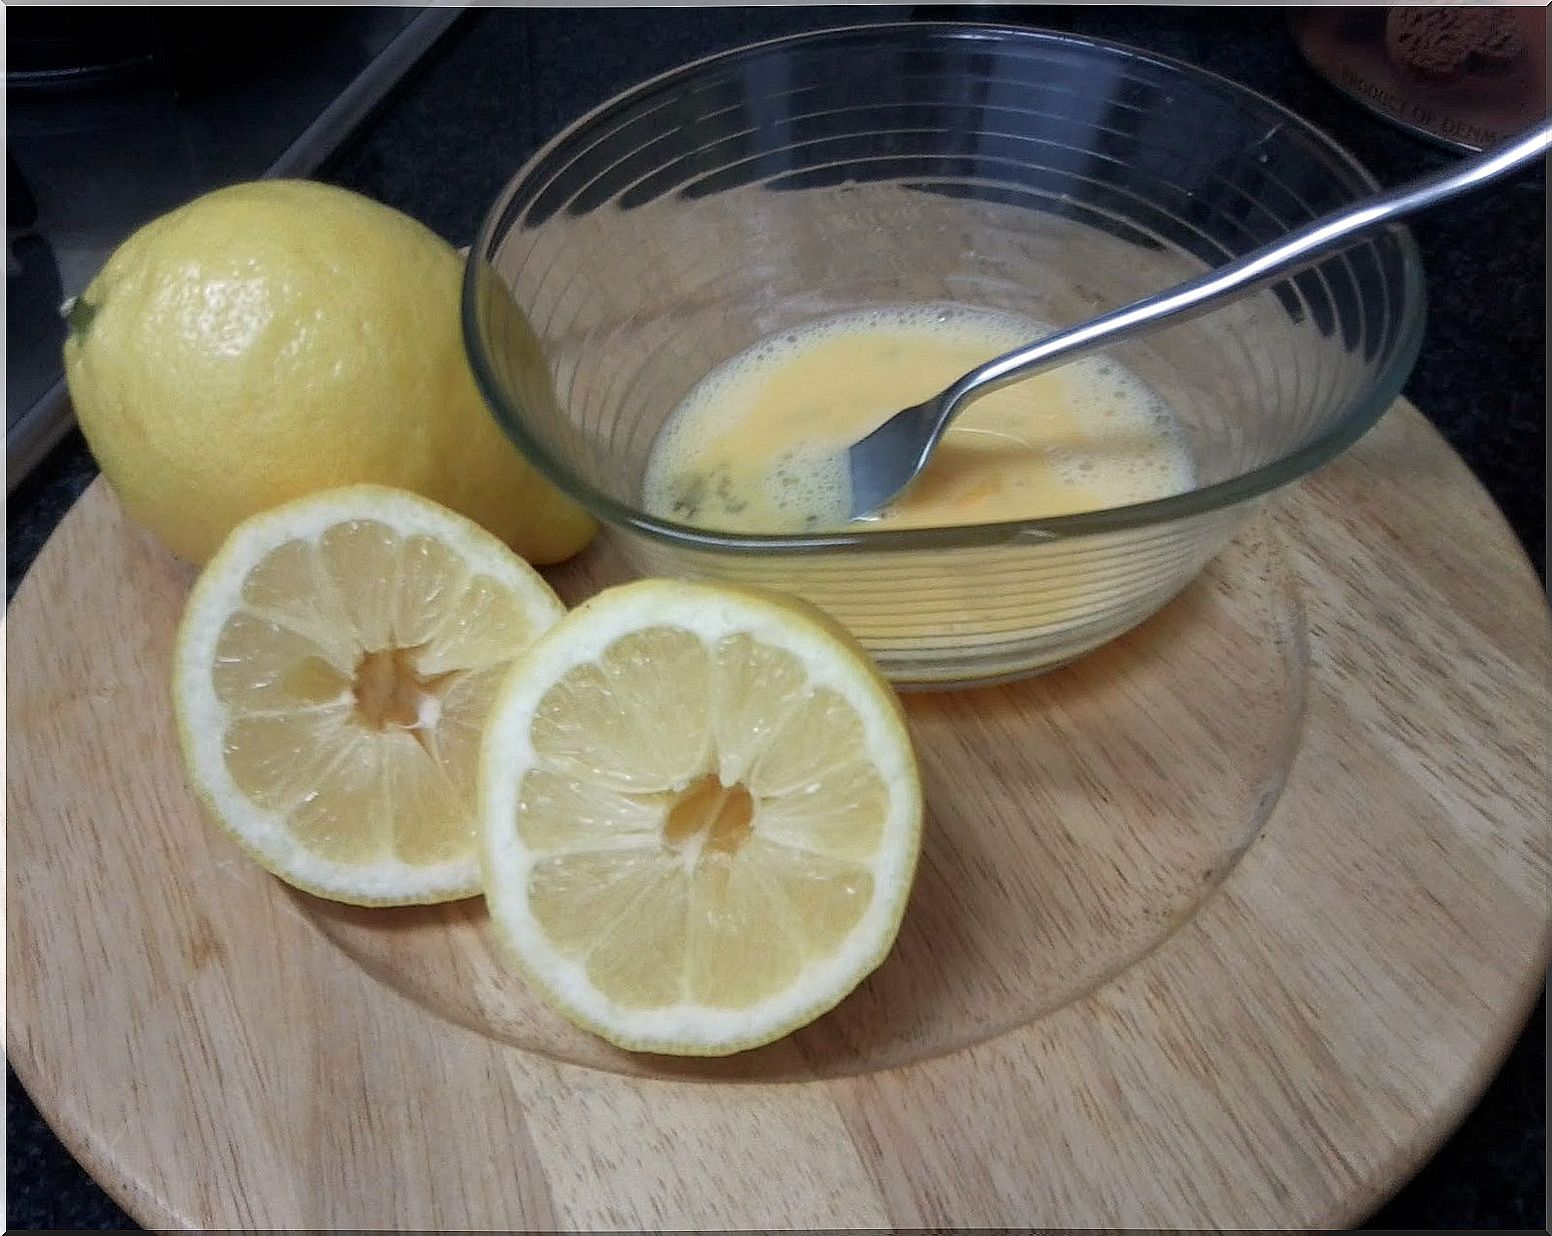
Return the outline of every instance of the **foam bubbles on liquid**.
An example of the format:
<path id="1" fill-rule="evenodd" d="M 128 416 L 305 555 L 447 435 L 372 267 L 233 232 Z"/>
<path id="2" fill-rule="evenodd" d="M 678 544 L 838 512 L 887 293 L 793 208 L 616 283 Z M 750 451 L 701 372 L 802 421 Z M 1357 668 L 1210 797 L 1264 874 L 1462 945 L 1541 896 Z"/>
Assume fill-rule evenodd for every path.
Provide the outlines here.
<path id="1" fill-rule="evenodd" d="M 832 447 L 818 444 L 809 444 L 782 451 L 772 464 L 765 478 L 766 497 L 770 504 L 784 515 L 792 526 L 810 530 L 843 522 L 849 513 L 850 488 L 846 456 Z"/>
<path id="2" fill-rule="evenodd" d="M 1052 454 L 1059 475 L 1069 484 L 1086 485 L 1102 474 L 1107 490 L 1114 490 L 1111 505 L 1149 500 L 1190 489 L 1193 475 L 1179 422 L 1166 404 L 1125 367 L 1106 357 L 1083 358 L 1071 364 L 1067 397 L 1076 417 L 1096 430 L 1092 444 Z"/>

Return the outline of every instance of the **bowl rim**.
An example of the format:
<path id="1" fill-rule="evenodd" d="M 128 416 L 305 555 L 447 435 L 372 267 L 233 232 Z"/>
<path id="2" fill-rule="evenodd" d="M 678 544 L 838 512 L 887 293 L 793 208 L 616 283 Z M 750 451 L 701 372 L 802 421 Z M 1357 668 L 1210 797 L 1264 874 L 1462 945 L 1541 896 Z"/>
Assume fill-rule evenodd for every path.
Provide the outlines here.
<path id="1" fill-rule="evenodd" d="M 978 22 L 907 20 L 830 27 L 756 41 L 694 59 L 622 89 L 561 128 L 518 168 L 488 208 L 465 258 L 460 300 L 463 348 L 488 409 L 526 458 L 551 482 L 601 520 L 679 547 L 735 554 L 911 550 L 1046 541 L 1158 525 L 1242 504 L 1291 483 L 1336 457 L 1364 435 L 1397 398 L 1420 353 L 1426 317 L 1426 295 L 1421 258 L 1410 228 L 1398 224 L 1390 230 L 1401 250 L 1401 317 L 1391 358 L 1330 429 L 1298 449 L 1251 470 L 1180 494 L 1092 511 L 976 524 L 785 534 L 758 534 L 716 531 L 657 516 L 605 493 L 562 463 L 522 422 L 488 356 L 479 326 L 480 279 L 496 276 L 486 259 L 497 226 L 526 180 L 559 148 L 609 113 L 679 80 L 691 81 L 709 68 L 787 46 L 816 45 L 857 36 L 931 32 L 964 39 L 994 38 L 1085 47 L 1121 54 L 1218 87 L 1268 111 L 1299 131 L 1370 192 L 1380 192 L 1380 183 L 1354 155 L 1326 131 L 1274 99 L 1231 78 L 1180 59 L 1120 42 L 1042 28 Z"/>

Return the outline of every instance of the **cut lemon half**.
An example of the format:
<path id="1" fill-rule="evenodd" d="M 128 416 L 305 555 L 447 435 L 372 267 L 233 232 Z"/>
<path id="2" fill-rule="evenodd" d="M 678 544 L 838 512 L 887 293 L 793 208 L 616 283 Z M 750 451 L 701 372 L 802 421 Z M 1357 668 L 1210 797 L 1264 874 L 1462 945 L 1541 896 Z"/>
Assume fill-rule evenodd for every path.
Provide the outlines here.
<path id="1" fill-rule="evenodd" d="M 192 786 L 215 820 L 270 871 L 299 888 L 356 904 L 398 904 L 456 899 L 479 892 L 475 799 L 480 737 L 495 689 L 515 658 L 564 614 L 564 607 L 540 576 L 493 536 L 463 517 L 409 492 L 364 484 L 326 491 L 273 508 L 238 525 L 203 571 L 187 603 L 175 652 L 173 695 L 184 756 Z"/>
<path id="2" fill-rule="evenodd" d="M 487 900 L 498 938 L 536 988 L 573 1021 L 625 1049 L 689 1055 L 722 1055 L 763 1044 L 804 1025 L 835 1005 L 883 960 L 896 936 L 915 871 L 923 817 L 920 781 L 897 698 L 848 634 L 803 603 L 727 587 L 650 579 L 608 590 L 567 616 L 514 665 L 492 705 L 480 766 L 480 807 Z"/>

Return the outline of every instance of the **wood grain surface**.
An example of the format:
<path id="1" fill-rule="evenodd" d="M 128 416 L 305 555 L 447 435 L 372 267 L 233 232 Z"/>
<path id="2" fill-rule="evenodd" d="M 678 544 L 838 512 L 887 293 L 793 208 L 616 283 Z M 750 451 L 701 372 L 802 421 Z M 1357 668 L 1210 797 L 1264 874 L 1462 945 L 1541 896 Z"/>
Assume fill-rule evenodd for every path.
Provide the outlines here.
<path id="1" fill-rule="evenodd" d="M 899 943 L 887 963 L 836 1011 L 780 1044 L 718 1062 L 688 1062 L 618 1052 L 549 1014 L 491 955 L 481 903 L 401 911 L 355 911 L 286 890 L 204 823 L 182 781 L 166 694 L 171 638 L 191 576 L 127 521 L 100 481 L 70 513 L 23 584 L 8 619 L 9 1055 L 65 1143 L 137 1219 L 154 1228 L 586 1229 L 897 1226 L 1309 1227 L 1354 1222 L 1404 1180 L 1470 1106 L 1510 1043 L 1541 983 L 1548 956 L 1548 749 L 1552 624 L 1536 578 L 1486 495 L 1415 410 L 1401 404 L 1357 448 L 1276 500 L 1184 595 L 1142 628 L 1064 671 L 1004 687 L 907 697 L 929 799 L 928 845 Z M 552 578 L 573 602 L 622 570 L 607 539 Z"/>

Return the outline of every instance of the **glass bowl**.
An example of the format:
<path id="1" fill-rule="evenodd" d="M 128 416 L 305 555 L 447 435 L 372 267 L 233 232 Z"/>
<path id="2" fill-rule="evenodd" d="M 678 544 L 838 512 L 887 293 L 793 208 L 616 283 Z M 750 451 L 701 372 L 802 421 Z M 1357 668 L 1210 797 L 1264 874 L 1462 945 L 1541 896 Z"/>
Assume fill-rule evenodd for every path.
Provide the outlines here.
<path id="1" fill-rule="evenodd" d="M 1063 664 L 1138 624 L 1186 586 L 1267 493 L 1326 461 L 1362 435 L 1396 396 L 1417 354 L 1424 316 L 1421 269 L 1409 234 L 1397 229 L 1225 309 L 1113 351 L 1174 409 L 1193 459 L 1195 486 L 1172 497 L 1080 514 L 970 526 L 778 536 L 710 532 L 642 509 L 642 476 L 658 430 L 701 377 L 760 340 L 816 319 L 886 304 L 941 304 L 1014 313 L 1063 327 L 1220 263 L 1376 188 L 1369 174 L 1331 139 L 1275 103 L 1227 80 L 1155 55 L 1072 35 L 974 25 L 912 23 L 849 28 L 775 40 L 704 59 L 629 90 L 567 128 L 520 170 L 490 211 L 470 251 L 463 292 L 463 329 L 474 372 L 501 425 L 544 473 L 598 516 L 641 574 L 727 579 L 801 594 L 849 627 L 896 684 L 951 685 L 1003 679 Z"/>

